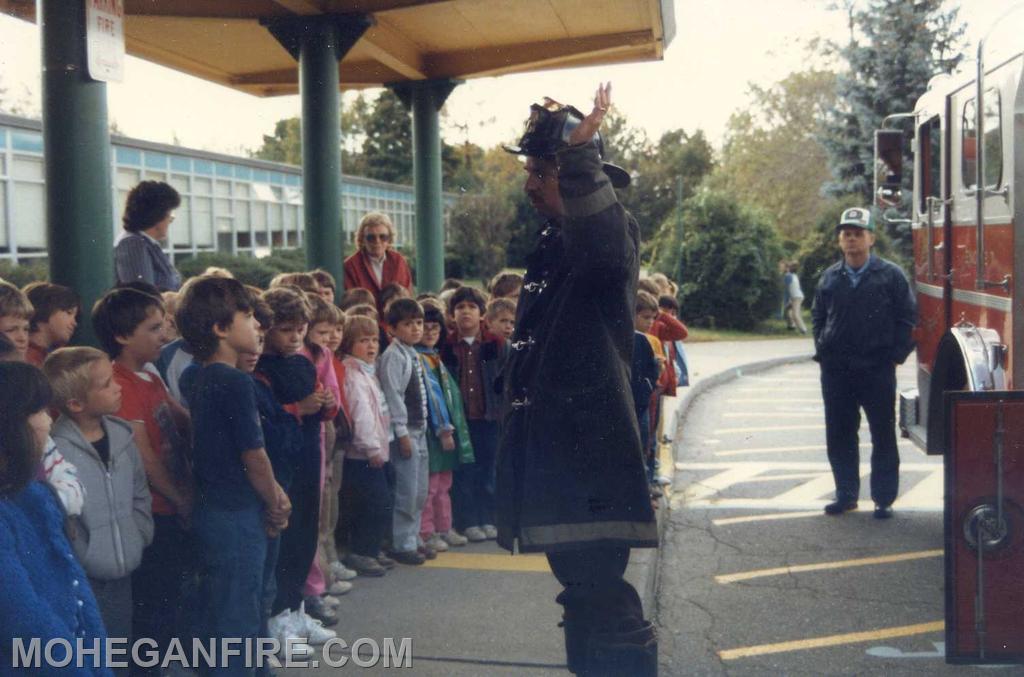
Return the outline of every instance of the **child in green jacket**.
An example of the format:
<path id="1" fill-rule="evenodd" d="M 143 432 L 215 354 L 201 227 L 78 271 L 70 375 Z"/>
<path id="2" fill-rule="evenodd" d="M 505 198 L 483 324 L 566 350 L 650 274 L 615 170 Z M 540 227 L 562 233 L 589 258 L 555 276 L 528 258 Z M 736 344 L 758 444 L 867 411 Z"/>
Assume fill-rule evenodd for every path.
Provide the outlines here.
<path id="1" fill-rule="evenodd" d="M 420 536 L 426 544 L 438 551 L 446 551 L 451 546 L 465 546 L 468 540 L 452 529 L 452 512 L 450 496 L 454 468 L 460 464 L 474 463 L 474 458 L 459 387 L 442 362 L 436 348 L 444 328 L 444 316 L 441 309 L 431 304 L 424 304 L 424 321 L 423 338 L 416 348 L 422 363 L 426 378 L 429 421 L 430 430 L 427 435 L 429 454 L 429 484 L 427 502 L 422 512 Z"/>

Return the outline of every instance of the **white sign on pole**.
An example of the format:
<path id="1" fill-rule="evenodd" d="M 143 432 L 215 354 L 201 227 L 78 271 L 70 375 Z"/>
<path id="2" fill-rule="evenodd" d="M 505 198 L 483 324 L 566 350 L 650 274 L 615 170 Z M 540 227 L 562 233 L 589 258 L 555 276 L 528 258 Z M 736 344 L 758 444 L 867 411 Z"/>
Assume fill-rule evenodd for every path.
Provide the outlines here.
<path id="1" fill-rule="evenodd" d="M 86 7 L 86 31 L 88 74 L 92 79 L 107 82 L 119 82 L 123 80 L 125 51 L 124 28 L 124 0 L 84 0 Z"/>

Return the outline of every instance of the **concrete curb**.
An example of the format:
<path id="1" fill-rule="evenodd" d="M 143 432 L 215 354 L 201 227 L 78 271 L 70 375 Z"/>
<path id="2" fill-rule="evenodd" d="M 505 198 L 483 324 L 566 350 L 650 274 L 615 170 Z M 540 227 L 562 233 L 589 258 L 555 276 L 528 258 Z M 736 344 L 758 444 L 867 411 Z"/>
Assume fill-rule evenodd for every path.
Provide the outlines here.
<path id="1" fill-rule="evenodd" d="M 687 390 L 680 402 L 677 412 L 677 424 L 673 436 L 673 440 L 680 440 L 682 427 L 688 410 L 699 396 L 716 387 L 736 379 L 746 374 L 753 374 L 769 370 L 780 366 L 808 361 L 813 357 L 811 353 L 774 358 L 735 366 L 701 379 Z M 636 549 L 632 551 L 625 577 L 637 590 L 640 595 L 647 618 L 655 622 L 658 588 L 660 581 L 660 548 L 652 549 Z M 668 495 L 660 500 L 660 507 L 657 513 L 657 521 L 659 540 L 663 538 L 668 513 L 670 509 Z M 673 442 L 672 457 L 675 463 L 678 446 Z"/>

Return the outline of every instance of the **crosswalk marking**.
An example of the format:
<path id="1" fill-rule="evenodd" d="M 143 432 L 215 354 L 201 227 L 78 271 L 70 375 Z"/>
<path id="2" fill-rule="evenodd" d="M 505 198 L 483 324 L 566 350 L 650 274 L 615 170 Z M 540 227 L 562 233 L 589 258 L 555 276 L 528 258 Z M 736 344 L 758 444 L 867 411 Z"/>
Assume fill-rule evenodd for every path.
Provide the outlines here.
<path id="1" fill-rule="evenodd" d="M 713 519 L 711 523 L 715 526 L 721 526 L 744 523 L 788 519 L 812 517 L 819 517 L 823 514 L 821 510 L 814 510 L 812 511 L 776 512 L 763 514 L 749 515 L 737 517 Z"/>
<path id="2" fill-rule="evenodd" d="M 759 468 L 763 471 L 768 470 L 812 470 L 831 471 L 828 462 L 806 461 L 758 461 L 756 462 L 676 462 L 676 468 L 680 470 L 724 470 L 736 467 L 750 467 Z M 903 463 L 900 470 L 931 471 L 941 467 L 941 463 Z M 861 471 L 870 470 L 870 464 L 861 462 Z"/>
<path id="3" fill-rule="evenodd" d="M 759 475 L 746 480 L 741 480 L 741 482 L 779 481 L 785 480 L 802 479 L 816 478 L 821 474 L 814 472 L 795 472 L 793 473 L 785 473 L 769 475 Z"/>
<path id="4" fill-rule="evenodd" d="M 732 449 L 723 451 L 713 452 L 715 456 L 726 457 L 738 456 L 750 454 L 756 455 L 761 454 L 797 452 L 808 451 L 819 451 L 824 455 L 826 452 L 826 445 L 823 443 L 815 445 L 806 445 L 771 447 L 754 447 L 743 449 Z M 898 445 L 900 449 L 916 449 L 912 442 L 905 440 L 898 440 Z M 861 449 L 871 449 L 871 443 L 863 443 L 859 445 Z"/>
<path id="5" fill-rule="evenodd" d="M 922 480 L 900 497 L 900 501 L 912 504 L 928 500 L 937 496 L 940 500 L 944 497 L 945 479 L 943 466 L 939 466 L 929 474 L 926 478 Z"/>
<path id="6" fill-rule="evenodd" d="M 776 418 L 812 418 L 821 419 L 823 416 L 823 410 L 798 411 L 792 410 L 788 411 L 752 412 L 731 412 L 722 414 L 722 418 L 737 418 L 741 419 L 761 417 Z"/>
<path id="7" fill-rule="evenodd" d="M 772 426 L 744 427 L 736 428 L 726 428 L 714 430 L 713 434 L 717 435 L 747 433 L 773 432 L 784 431 L 817 430 L 825 430 L 824 424 L 802 425 Z"/>
<path id="8" fill-rule="evenodd" d="M 752 465 L 745 466 L 733 466 L 717 474 L 698 482 L 694 482 L 682 491 L 682 500 L 687 502 L 698 501 L 710 496 L 717 494 L 723 489 L 759 475 L 763 471 L 757 467 Z"/>
<path id="9" fill-rule="evenodd" d="M 746 404 L 756 404 L 760 403 L 769 404 L 780 404 L 780 397 L 762 398 L 751 398 L 729 398 L 725 400 L 727 403 Z M 807 404 L 811 403 L 822 404 L 822 398 L 786 398 L 784 404 Z"/>
<path id="10" fill-rule="evenodd" d="M 763 462 L 707 462 L 675 463 L 678 471 L 713 471 L 709 477 L 686 480 L 678 476 L 676 482 L 677 491 L 672 500 L 672 506 L 696 509 L 738 509 L 777 512 L 793 512 L 819 510 L 830 500 L 834 489 L 834 480 L 828 462 L 767 461 Z M 908 489 L 896 500 L 896 510 L 932 512 L 943 510 L 943 467 L 935 463 L 905 463 L 900 466 L 903 482 Z M 782 480 L 802 480 L 798 484 L 772 496 L 749 498 L 730 495 L 733 486 L 763 483 L 767 486 Z M 862 463 L 858 469 L 863 479 L 870 474 L 870 463 Z M 733 522 L 745 521 L 737 518 Z"/>
<path id="11" fill-rule="evenodd" d="M 779 387 L 761 387 L 752 386 L 748 387 L 742 387 L 736 388 L 736 392 L 769 394 L 773 394 L 778 397 L 782 395 Z M 821 393 L 821 388 L 817 387 L 793 385 L 785 387 L 785 392 L 787 396 L 793 392 L 812 393 Z"/>
<path id="12" fill-rule="evenodd" d="M 814 501 L 835 490 L 835 482 L 831 473 L 818 473 L 813 480 L 804 483 L 774 498 L 779 502 L 789 504 L 799 504 Z M 862 468 L 861 477 L 866 474 Z"/>

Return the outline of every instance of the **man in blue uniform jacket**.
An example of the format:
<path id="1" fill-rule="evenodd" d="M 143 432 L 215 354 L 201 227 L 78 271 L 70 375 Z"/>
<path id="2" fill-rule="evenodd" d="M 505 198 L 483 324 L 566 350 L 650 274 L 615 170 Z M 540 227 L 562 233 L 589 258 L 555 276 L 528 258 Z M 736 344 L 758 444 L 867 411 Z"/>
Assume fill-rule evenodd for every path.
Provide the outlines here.
<path id="1" fill-rule="evenodd" d="M 881 519 L 892 517 L 892 504 L 898 495 L 899 463 L 895 427 L 896 365 L 903 363 L 914 347 L 912 332 L 917 320 L 916 302 L 905 275 L 897 265 L 871 254 L 875 238 L 875 225 L 869 209 L 855 208 L 844 211 L 837 227 L 838 243 L 844 259 L 824 271 L 817 288 L 812 313 L 816 353 L 814 358 L 821 364 L 821 382 L 825 409 L 827 453 L 836 485 L 835 501 L 825 506 L 825 514 L 838 515 L 857 508 L 860 489 L 859 446 L 860 407 L 866 412 L 872 440 L 871 473 L 871 497 L 875 505 L 874 516 Z"/>

